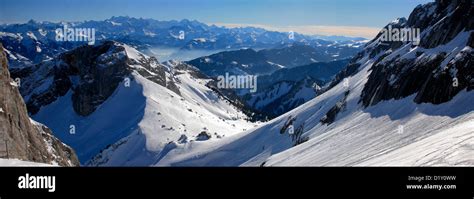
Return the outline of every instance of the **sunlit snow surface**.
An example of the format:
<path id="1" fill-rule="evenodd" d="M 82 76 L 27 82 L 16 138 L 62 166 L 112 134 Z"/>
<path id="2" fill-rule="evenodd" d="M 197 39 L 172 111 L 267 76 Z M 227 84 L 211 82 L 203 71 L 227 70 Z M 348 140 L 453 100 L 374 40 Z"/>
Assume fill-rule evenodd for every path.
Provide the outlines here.
<path id="1" fill-rule="evenodd" d="M 213 146 L 201 146 L 190 151 L 180 150 L 171 151 L 168 156 L 162 159 L 157 165 L 191 166 L 195 165 L 214 166 L 257 166 L 261 165 L 270 166 L 424 166 L 474 166 L 474 92 L 462 91 L 448 102 L 439 105 L 427 104 L 417 104 L 413 102 L 414 95 L 398 100 L 384 101 L 364 109 L 359 103 L 360 95 L 370 73 L 370 69 L 373 63 L 378 57 L 371 59 L 367 57 L 358 60 L 361 65 L 360 70 L 357 74 L 348 78 L 349 86 L 345 87 L 342 82 L 333 88 L 312 100 L 293 110 L 253 130 L 245 132 Z M 287 133 L 280 134 L 280 130 L 291 115 L 297 118 L 293 126 L 299 126 L 304 123 L 304 136 L 311 138 L 306 142 L 294 147 Z M 345 109 L 338 114 L 335 122 L 329 125 L 319 123 L 322 117 L 340 100 L 344 97 L 345 91 L 350 91 Z M 439 51 L 443 51 L 446 46 L 440 46 Z"/>
<path id="2" fill-rule="evenodd" d="M 55 166 L 53 165 L 41 163 L 32 162 L 28 161 L 24 161 L 16 159 L 8 159 L 0 158 L 0 167 L 35 167 L 35 166 L 40 167 L 51 166 Z"/>
<path id="3" fill-rule="evenodd" d="M 105 165 L 150 165 L 154 164 L 171 149 L 187 147 L 209 143 L 218 142 L 224 138 L 254 127 L 256 124 L 245 121 L 246 116 L 204 85 L 208 80 L 195 78 L 185 71 L 175 77 L 181 82 L 177 84 L 181 92 L 181 96 L 135 73 L 131 74 L 133 77 L 129 88 L 122 82 L 112 95 L 90 115 L 86 117 L 79 116 L 73 110 L 71 102 L 71 91 L 51 104 L 42 108 L 39 113 L 32 117 L 40 121 L 52 129 L 56 136 L 75 149 L 82 164 Z M 194 141 L 197 135 L 203 131 L 211 133 L 211 139 L 204 141 Z M 188 142 L 177 142 L 182 135 L 187 137 Z M 103 150 L 103 152 L 91 162 L 88 161 Z M 74 133 L 71 133 L 71 125 L 74 125 Z"/>

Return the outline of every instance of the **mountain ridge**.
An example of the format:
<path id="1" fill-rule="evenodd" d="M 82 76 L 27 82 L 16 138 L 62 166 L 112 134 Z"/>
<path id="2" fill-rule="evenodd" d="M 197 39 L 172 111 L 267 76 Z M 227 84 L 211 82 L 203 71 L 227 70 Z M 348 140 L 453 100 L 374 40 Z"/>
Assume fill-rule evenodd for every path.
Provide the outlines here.
<path id="1" fill-rule="evenodd" d="M 327 41 L 297 33 L 294 34 L 294 38 L 290 39 L 288 33 L 272 31 L 268 31 L 260 28 L 249 27 L 243 28 L 228 28 L 208 25 L 197 21 L 183 20 L 160 21 L 152 19 L 135 18 L 125 17 L 112 17 L 103 21 L 59 22 L 40 22 L 30 21 L 24 24 L 7 24 L 0 25 L 0 40 L 4 45 L 7 52 L 11 67 L 21 67 L 25 65 L 32 65 L 52 58 L 61 53 L 75 48 L 85 43 L 87 41 L 56 41 L 56 31 L 58 28 L 62 30 L 66 25 L 69 28 L 86 28 L 94 31 L 95 39 L 97 43 L 106 40 L 113 40 L 128 44 L 142 51 L 152 46 L 179 48 L 180 52 L 192 50 L 226 50 L 248 48 L 270 48 L 295 42 L 310 41 L 329 42 Z M 356 43 L 362 41 L 333 41 L 329 43 Z"/>

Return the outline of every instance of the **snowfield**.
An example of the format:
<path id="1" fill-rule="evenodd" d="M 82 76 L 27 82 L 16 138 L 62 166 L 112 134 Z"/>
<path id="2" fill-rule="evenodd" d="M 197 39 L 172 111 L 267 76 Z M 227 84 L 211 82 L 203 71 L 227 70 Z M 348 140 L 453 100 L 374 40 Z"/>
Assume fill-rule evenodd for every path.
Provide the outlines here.
<path id="1" fill-rule="evenodd" d="M 220 142 L 220 140 L 239 133 L 247 129 L 253 128 L 256 124 L 244 121 L 245 115 L 226 102 L 205 86 L 205 80 L 199 80 L 186 73 L 176 76 L 181 81 L 180 88 L 181 96 L 138 75 L 133 75 L 143 88 L 143 95 L 146 96 L 143 118 L 138 123 L 138 127 L 129 135 L 105 150 L 93 159 L 89 164 L 94 165 L 123 165 L 127 166 L 148 165 L 153 165 L 162 158 L 166 156 L 169 151 L 184 148 L 193 148 L 194 145 L 211 145 L 215 142 Z M 198 141 L 197 136 L 203 131 L 207 132 L 210 136 L 209 140 Z"/>
<path id="2" fill-rule="evenodd" d="M 6 159 L 0 158 L 0 167 L 40 167 L 51 166 L 55 166 L 53 165 L 42 163 L 32 162 L 28 161 L 24 161 L 16 159 Z"/>
<path id="3" fill-rule="evenodd" d="M 211 148 L 203 146 L 192 151 L 187 151 L 183 149 L 171 151 L 167 156 L 156 165 L 191 166 L 370 166 L 474 166 L 474 92 L 462 91 L 448 102 L 437 105 L 429 104 L 417 104 L 413 102 L 414 95 L 402 99 L 385 101 L 365 108 L 359 103 L 361 92 L 367 80 L 373 61 L 378 59 L 379 55 L 370 60 L 367 55 L 358 61 L 361 65 L 358 73 L 348 78 L 348 86 L 342 82 L 316 98 L 279 117 L 256 128 L 233 137 Z M 291 118 L 296 118 L 293 124 L 295 129 L 299 127 L 303 129 L 302 137 L 307 137 L 308 141 L 293 147 L 294 143 L 290 137 L 287 129 L 283 134 L 279 133 L 283 127 Z M 329 125 L 319 122 L 334 105 L 344 99 L 345 91 L 349 91 L 344 108 L 338 113 L 334 123 Z M 445 50 L 445 46 L 441 46 L 439 51 Z"/>
<path id="4" fill-rule="evenodd" d="M 74 148 L 80 160 L 82 165 L 145 166 L 154 165 L 171 150 L 185 147 L 194 148 L 190 145 L 207 145 L 254 127 L 259 124 L 246 121 L 247 116 L 205 85 L 210 79 L 200 79 L 192 76 L 190 70 L 182 69 L 176 69 L 168 65 L 167 80 L 173 78 L 179 90 L 180 95 L 144 77 L 135 71 L 129 77 L 130 81 L 128 86 L 125 80 L 119 85 L 112 95 L 91 114 L 86 117 L 78 115 L 73 109 L 71 98 L 73 94 L 71 90 L 66 94 L 47 106 L 42 107 L 40 111 L 31 117 L 51 128 L 57 137 Z M 132 60 L 139 60 L 147 56 L 128 46 L 123 44 L 128 58 Z M 128 66 L 134 69 L 145 69 L 137 64 Z"/>

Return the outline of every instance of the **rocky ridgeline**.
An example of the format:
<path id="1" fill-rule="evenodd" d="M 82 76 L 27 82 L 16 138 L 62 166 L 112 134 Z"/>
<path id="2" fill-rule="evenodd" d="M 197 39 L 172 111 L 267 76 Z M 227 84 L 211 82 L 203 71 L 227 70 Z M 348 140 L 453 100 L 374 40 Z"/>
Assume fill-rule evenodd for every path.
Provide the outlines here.
<path id="1" fill-rule="evenodd" d="M 416 7 L 408 19 L 402 19 L 392 22 L 392 27 L 413 28 L 420 28 L 421 35 L 419 45 L 415 45 L 411 42 L 380 42 L 381 33 L 367 45 L 366 50 L 361 53 L 369 53 L 376 60 L 373 65 L 367 82 L 361 95 L 361 101 L 364 106 L 374 105 L 383 100 L 398 99 L 416 94 L 414 101 L 418 103 L 429 103 L 438 104 L 448 101 L 461 91 L 474 89 L 474 62 L 473 58 L 474 36 L 474 7 L 470 1 L 463 0 L 453 1 L 439 1 Z"/>
<path id="2" fill-rule="evenodd" d="M 174 79 L 169 73 L 169 68 L 161 64 L 153 57 L 148 57 L 122 44 L 112 41 L 108 41 L 96 46 L 85 45 L 59 55 L 57 58 L 34 66 L 20 69 L 12 69 L 14 78 L 20 78 L 22 83 L 21 92 L 25 99 L 28 109 L 31 114 L 36 114 L 40 108 L 53 102 L 58 98 L 72 91 L 72 99 L 73 107 L 76 113 L 82 116 L 88 116 L 113 93 L 121 82 L 125 83 L 133 80 L 131 73 L 135 71 L 144 77 L 173 91 L 179 94 L 179 90 L 174 83 Z M 128 48 L 132 52 L 127 52 Z"/>

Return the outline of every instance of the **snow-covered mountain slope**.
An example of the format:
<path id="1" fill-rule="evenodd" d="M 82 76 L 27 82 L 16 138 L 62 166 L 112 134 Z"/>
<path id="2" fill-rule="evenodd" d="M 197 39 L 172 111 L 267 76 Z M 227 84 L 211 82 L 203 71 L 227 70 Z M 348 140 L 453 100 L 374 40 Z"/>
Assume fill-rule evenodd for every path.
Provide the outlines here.
<path id="1" fill-rule="evenodd" d="M 28 161 L 24 161 L 16 159 L 6 159 L 0 158 L 0 167 L 36 167 L 34 166 L 38 167 L 53 166 L 53 165 L 41 163 L 34 162 Z"/>
<path id="2" fill-rule="evenodd" d="M 60 139 L 75 149 L 82 164 L 88 165 L 145 166 L 155 164 L 170 148 L 180 148 L 186 143 L 198 143 L 202 145 L 219 141 L 223 137 L 229 136 L 247 129 L 253 128 L 255 124 L 246 121 L 246 116 L 226 100 L 206 86 L 209 80 L 192 66 L 179 62 L 170 62 L 165 65 L 158 63 L 155 58 L 147 56 L 124 44 L 113 42 L 106 42 L 97 46 L 84 46 L 68 52 L 49 62 L 43 63 L 32 68 L 25 68 L 14 73 L 23 80 L 22 92 L 33 118 L 49 126 Z"/>
<path id="3" fill-rule="evenodd" d="M 312 63 L 308 65 L 291 68 L 283 68 L 269 75 L 263 75 L 258 77 L 258 88 L 255 93 L 245 92 L 236 93 L 241 96 L 243 102 L 254 110 L 255 110 L 271 118 L 276 117 L 312 99 L 321 92 L 321 88 L 346 66 L 349 60 L 337 60 L 339 61 Z"/>
<path id="4" fill-rule="evenodd" d="M 320 87 L 318 84 L 323 84 L 318 80 L 308 77 L 298 81 L 279 81 L 275 82 L 270 86 L 255 93 L 248 93 L 242 96 L 240 100 L 242 100 L 245 104 L 263 115 L 268 119 L 273 118 L 287 112 L 292 109 L 316 97 L 319 93 Z"/>
<path id="5" fill-rule="evenodd" d="M 257 81 L 257 88 L 256 92 L 251 92 L 247 89 L 232 89 L 218 88 L 215 82 L 214 87 L 219 90 L 227 97 L 240 102 L 245 105 L 245 108 L 259 114 L 252 115 L 252 120 L 267 120 L 278 116 L 306 102 L 319 94 L 319 90 L 346 66 L 350 59 L 345 59 L 326 62 L 318 62 L 296 67 L 282 68 L 268 61 L 265 55 L 271 51 L 263 50 L 257 51 L 250 49 L 244 49 L 246 50 L 230 51 L 223 52 L 193 60 L 188 63 L 198 68 L 206 74 L 212 77 L 219 75 L 231 74 L 246 75 L 254 75 L 258 74 Z M 284 56 L 295 57 L 292 55 L 281 53 Z M 265 74 L 273 71 L 275 72 L 269 74 Z"/>
<path id="6" fill-rule="evenodd" d="M 398 100 L 385 101 L 365 109 L 359 107 L 358 100 L 361 86 L 351 88 L 355 93 L 348 96 L 345 109 L 338 114 L 334 123 L 327 125 L 320 123 L 313 127 L 309 127 L 304 136 L 310 137 L 309 141 L 268 159 L 267 165 L 404 165 L 408 166 L 451 165 L 474 165 L 474 151 L 472 147 L 474 143 L 473 131 L 467 127 L 474 125 L 474 106 L 472 102 L 474 98 L 474 93 L 464 91 L 449 102 L 440 105 L 426 104 L 419 105 L 413 102 L 413 96 Z M 325 117 L 325 112 L 319 112 L 311 117 L 321 118 Z M 363 86 L 364 82 L 355 82 L 355 83 Z M 322 96 L 319 100 L 326 100 Z"/>
<path id="7" fill-rule="evenodd" d="M 474 166 L 474 106 L 473 77 L 472 50 L 474 37 L 472 22 L 474 12 L 468 1 L 455 1 L 448 3 L 443 0 L 416 7 L 408 20 L 401 19 L 390 23 L 399 27 L 421 28 L 421 45 L 417 46 L 410 42 L 382 42 L 380 34 L 368 44 L 362 52 L 358 54 L 323 94 L 285 114 L 256 128 L 230 138 L 211 147 L 196 146 L 193 150 L 180 149 L 172 151 L 156 165 L 187 166 L 191 165 L 272 166 L 304 165 L 331 166 L 339 165 L 354 166 L 402 165 L 407 166 Z M 447 71 L 456 71 L 446 82 Z M 460 84 L 453 84 L 452 78 L 458 78 Z M 449 30 L 449 33 L 441 34 L 438 30 Z M 426 57 L 437 57 L 434 62 Z M 457 27 L 450 30 L 446 27 Z M 434 41 L 430 38 L 441 38 Z"/>
<path id="8" fill-rule="evenodd" d="M 269 74 L 281 68 L 278 64 L 271 63 L 258 51 L 251 49 L 239 49 L 241 50 L 229 51 L 225 51 L 214 54 L 208 56 L 202 57 L 189 61 L 188 63 L 198 68 L 205 74 L 209 76 L 214 77 L 221 75 L 225 75 L 226 73 L 234 75 L 252 75 Z"/>
<path id="9" fill-rule="evenodd" d="M 341 42 L 330 42 L 322 40 L 316 40 L 308 42 L 296 42 L 289 44 L 284 45 L 280 47 L 269 49 L 264 49 L 258 52 L 266 57 L 270 62 L 278 64 L 288 68 L 301 66 L 306 65 L 317 62 L 328 62 L 336 60 L 347 59 L 351 58 L 361 50 L 362 50 L 365 44 L 365 41 Z"/>
<path id="10" fill-rule="evenodd" d="M 171 149 L 187 147 L 190 145 L 208 145 L 208 143 L 218 142 L 225 137 L 231 136 L 247 129 L 253 128 L 254 124 L 244 120 L 245 116 L 238 110 L 233 107 L 215 93 L 205 86 L 208 80 L 197 79 L 187 72 L 179 70 L 175 72 L 182 73 L 176 76 L 179 81 L 178 86 L 181 93 L 181 96 L 174 93 L 158 85 L 139 76 L 134 76 L 138 83 L 133 87 L 139 87 L 145 97 L 142 117 L 130 134 L 104 150 L 89 162 L 90 165 L 153 165 L 168 153 Z"/>

